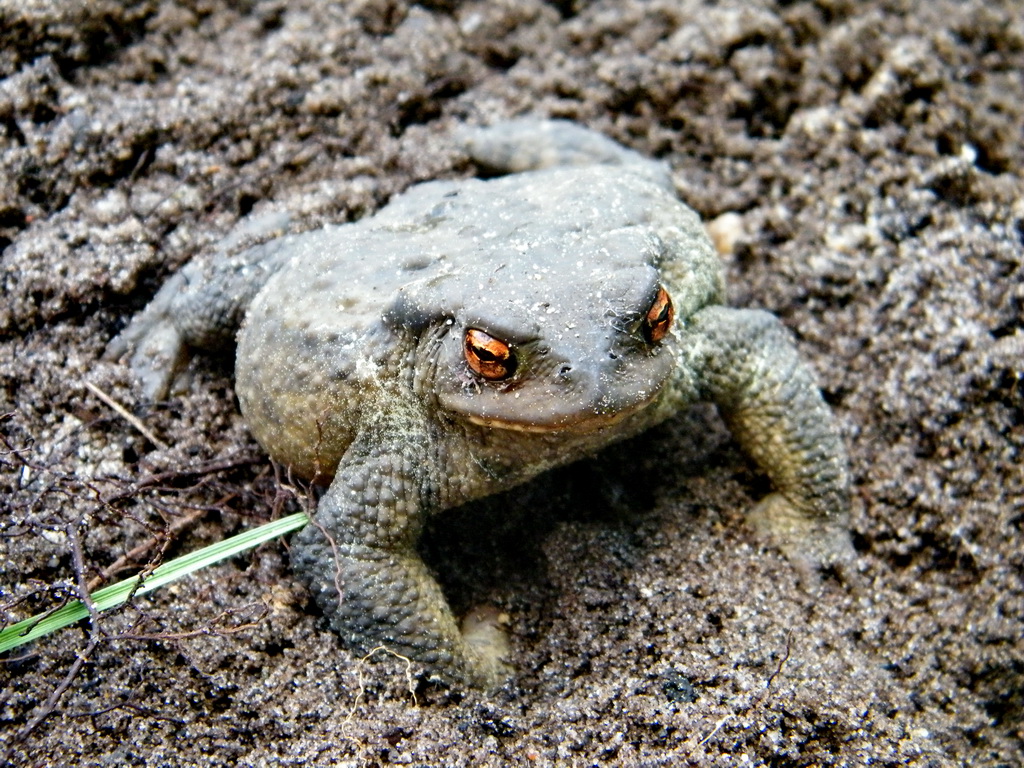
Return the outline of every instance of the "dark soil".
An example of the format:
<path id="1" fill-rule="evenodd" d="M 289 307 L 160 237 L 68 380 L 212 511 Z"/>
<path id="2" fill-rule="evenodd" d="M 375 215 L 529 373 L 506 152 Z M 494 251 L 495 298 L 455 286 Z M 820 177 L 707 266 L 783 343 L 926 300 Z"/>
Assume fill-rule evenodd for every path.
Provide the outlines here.
<path id="1" fill-rule="evenodd" d="M 299 508 L 303 494 L 269 465 L 243 425 L 232 396 L 230 360 L 196 359 L 189 392 L 152 408 L 142 407 L 123 364 L 100 361 L 106 344 L 170 273 L 251 212 L 291 208 L 304 228 L 361 217 L 416 181 L 474 172 L 447 140 L 456 125 L 525 113 L 572 118 L 672 165 L 681 197 L 712 221 L 726 251 L 733 304 L 774 310 L 795 333 L 849 439 L 856 501 L 852 523 L 858 558 L 850 572 L 805 576 L 743 523 L 743 513 L 767 488 L 706 407 L 526 490 L 439 519 L 424 545 L 458 609 L 489 603 L 507 612 L 517 678 L 494 696 L 433 686 L 392 658 L 360 665 L 326 628 L 288 568 L 287 545 L 279 542 L 136 601 L 128 608 L 22 648 L 0 665 L 0 751 L 16 766 L 532 765 L 1011 766 L 1024 764 L 1024 241 L 1024 23 L 1018 0 L 530 1 L 276 0 L 0 0 L 0 597 L 8 622 L 53 607 L 99 576 L 109 581 Z M 86 387 L 88 382 L 128 406 L 165 445 L 155 445 Z"/>

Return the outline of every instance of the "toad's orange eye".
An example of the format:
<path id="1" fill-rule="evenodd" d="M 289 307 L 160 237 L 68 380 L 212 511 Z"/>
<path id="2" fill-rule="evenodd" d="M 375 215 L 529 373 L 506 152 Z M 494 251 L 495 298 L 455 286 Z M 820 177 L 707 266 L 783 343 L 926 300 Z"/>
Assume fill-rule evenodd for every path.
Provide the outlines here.
<path id="1" fill-rule="evenodd" d="M 476 374 L 489 381 L 498 381 L 506 379 L 513 375 L 516 369 L 517 361 L 514 353 L 508 344 L 480 330 L 471 328 L 465 332 L 464 349 L 465 357 L 469 366 Z"/>
<path id="2" fill-rule="evenodd" d="M 643 334 L 646 341 L 651 344 L 659 343 L 666 335 L 672 323 L 674 316 L 674 309 L 670 298 L 666 290 L 659 286 L 657 294 L 653 302 L 647 312 L 642 325 Z"/>

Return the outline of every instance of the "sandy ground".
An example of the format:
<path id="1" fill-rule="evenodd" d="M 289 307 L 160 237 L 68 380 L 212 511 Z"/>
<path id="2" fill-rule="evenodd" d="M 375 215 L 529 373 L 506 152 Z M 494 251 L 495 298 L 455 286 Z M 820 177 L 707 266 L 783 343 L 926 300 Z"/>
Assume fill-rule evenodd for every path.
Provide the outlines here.
<path id="1" fill-rule="evenodd" d="M 423 545 L 458 610 L 489 603 L 507 612 L 517 678 L 494 696 L 435 687 L 393 658 L 363 665 L 342 649 L 289 571 L 286 543 L 271 544 L 105 617 L 93 635 L 86 624 L 42 641 L 0 665 L 0 751 L 14 765 L 142 766 L 839 765 L 1011 766 L 1024 764 L 1024 276 L 1023 272 L 1024 26 L 1017 0 L 752 2 L 523 0 L 407 2 L 0 0 L 0 511 L 0 601 L 7 621 L 49 608 L 75 592 L 78 580 L 112 580 L 301 507 L 302 494 L 270 466 L 248 434 L 233 402 L 230 360 L 198 359 L 186 394 L 145 409 L 122 365 L 99 360 L 105 345 L 171 272 L 251 212 L 291 208 L 304 228 L 363 216 L 415 181 L 474 172 L 447 140 L 455 125 L 527 113 L 576 119 L 671 165 L 682 198 L 724 232 L 732 304 L 774 310 L 795 333 L 848 437 L 854 478 L 856 567 L 806 578 L 743 523 L 743 511 L 767 489 L 707 407 L 530 488 L 438 520 Z M 124 404 L 155 434 L 154 444 L 98 398 L 89 383 Z"/>

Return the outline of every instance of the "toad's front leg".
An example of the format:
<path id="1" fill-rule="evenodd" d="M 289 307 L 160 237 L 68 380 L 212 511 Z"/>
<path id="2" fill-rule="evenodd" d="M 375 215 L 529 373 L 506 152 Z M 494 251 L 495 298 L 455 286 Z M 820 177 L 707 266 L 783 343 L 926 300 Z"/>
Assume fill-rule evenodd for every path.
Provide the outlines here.
<path id="1" fill-rule="evenodd" d="M 504 651 L 504 638 L 495 627 L 481 629 L 478 623 L 461 633 L 439 587 L 414 549 L 427 515 L 438 508 L 438 469 L 430 462 L 436 455 L 423 419 L 409 417 L 409 409 L 397 409 L 365 419 L 357 438 L 349 447 L 311 522 L 293 541 L 293 568 L 309 585 L 317 601 L 346 645 L 361 653 L 382 646 L 425 665 L 433 673 L 446 680 L 487 688 L 502 683 L 509 672 L 500 657 Z"/>
<path id="2" fill-rule="evenodd" d="M 167 280 L 143 311 L 134 316 L 129 324 L 108 346 L 105 357 L 114 361 L 129 353 L 132 371 L 140 381 L 143 396 L 151 402 L 167 397 L 175 379 L 187 363 L 190 348 L 214 351 L 230 348 L 251 300 L 273 275 L 290 259 L 292 238 L 279 237 L 287 228 L 290 220 L 287 214 L 275 213 L 244 220 L 205 257 L 193 260 Z"/>
<path id="3" fill-rule="evenodd" d="M 756 505 L 748 517 L 759 528 L 765 531 L 795 560 L 820 564 L 836 563 L 850 558 L 853 552 L 848 531 L 849 483 L 846 452 L 836 421 L 822 397 L 809 368 L 800 359 L 787 332 L 777 318 L 765 312 L 716 306 L 705 308 L 691 318 L 686 330 L 686 344 L 702 396 L 716 404 L 738 442 L 771 479 L 776 491 Z"/>

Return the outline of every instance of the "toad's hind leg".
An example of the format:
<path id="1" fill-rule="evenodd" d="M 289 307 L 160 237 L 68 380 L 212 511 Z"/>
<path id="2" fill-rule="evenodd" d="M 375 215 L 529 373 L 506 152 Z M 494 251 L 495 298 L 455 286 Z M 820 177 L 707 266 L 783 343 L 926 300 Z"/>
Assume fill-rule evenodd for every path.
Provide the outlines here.
<path id="1" fill-rule="evenodd" d="M 478 165 L 495 172 L 505 174 L 522 172 L 557 166 L 609 165 L 622 167 L 631 173 L 645 177 L 668 190 L 674 189 L 667 165 L 651 160 L 597 132 L 568 121 L 530 118 L 519 118 L 484 127 L 464 127 L 458 134 L 467 153 Z"/>
<path id="2" fill-rule="evenodd" d="M 509 671 L 501 660 L 503 639 L 496 630 L 470 621 L 463 637 L 439 587 L 415 549 L 426 516 L 437 507 L 438 481 L 422 420 L 407 420 L 397 410 L 366 419 L 355 441 L 349 447 L 310 524 L 293 539 L 292 566 L 307 583 L 332 626 L 347 646 L 360 653 L 381 646 L 421 663 L 445 680 L 488 688 L 503 682 Z"/>
<path id="3" fill-rule="evenodd" d="M 288 214 L 274 213 L 245 220 L 229 235 L 221 241 L 210 257 L 194 259 L 167 280 L 151 301 L 108 346 L 105 355 L 106 359 L 117 359 L 129 353 L 131 368 L 141 383 L 144 396 L 151 401 L 165 398 L 176 375 L 187 361 L 189 348 L 215 351 L 230 345 L 251 301 L 267 281 L 288 259 L 287 237 L 277 237 L 288 227 Z"/>
<path id="4" fill-rule="evenodd" d="M 714 402 L 741 446 L 770 478 L 776 489 L 750 512 L 749 520 L 767 533 L 792 559 L 820 564 L 835 563 L 853 555 L 848 532 L 849 499 L 847 457 L 838 427 L 807 366 L 800 360 L 786 330 L 776 317 L 765 312 L 712 306 L 695 313 L 686 327 L 683 345 L 693 357 L 691 369 L 697 371 L 702 397 Z"/>

